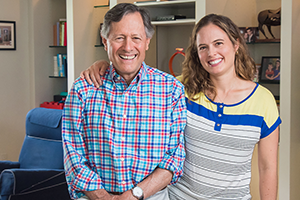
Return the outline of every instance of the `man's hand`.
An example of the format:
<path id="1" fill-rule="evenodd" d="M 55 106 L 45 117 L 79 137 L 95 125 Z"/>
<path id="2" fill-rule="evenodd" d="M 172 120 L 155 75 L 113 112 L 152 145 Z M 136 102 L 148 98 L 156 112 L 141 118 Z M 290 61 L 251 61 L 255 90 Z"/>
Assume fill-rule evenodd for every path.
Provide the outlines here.
<path id="1" fill-rule="evenodd" d="M 90 200 L 113 200 L 113 197 L 115 196 L 110 195 L 107 191 L 103 189 L 98 189 L 100 190 L 88 191 L 84 191 L 84 193 L 89 199 Z"/>
<path id="2" fill-rule="evenodd" d="M 130 190 L 129 190 L 120 195 L 113 195 L 109 194 L 106 190 L 102 189 L 100 190 L 90 191 L 86 191 L 84 192 L 87 197 L 91 200 L 138 200 L 132 195 L 132 191 Z"/>
<path id="3" fill-rule="evenodd" d="M 121 195 L 114 195 L 112 198 L 112 200 L 138 200 L 132 195 L 132 191 L 130 190 L 129 190 L 125 192 Z"/>
<path id="4" fill-rule="evenodd" d="M 99 60 L 99 61 L 94 62 L 89 68 L 85 70 L 80 73 L 80 77 L 86 79 L 86 81 L 90 84 L 94 84 L 97 88 L 101 86 L 100 85 L 104 84 L 103 83 L 100 76 L 103 76 L 105 72 L 109 66 L 109 64 L 107 61 L 103 60 Z"/>

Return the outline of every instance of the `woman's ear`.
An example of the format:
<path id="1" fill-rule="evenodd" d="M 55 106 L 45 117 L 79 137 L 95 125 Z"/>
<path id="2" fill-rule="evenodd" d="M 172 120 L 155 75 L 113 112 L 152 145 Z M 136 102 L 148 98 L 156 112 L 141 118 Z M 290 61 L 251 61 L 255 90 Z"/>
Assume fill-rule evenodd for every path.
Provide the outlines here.
<path id="1" fill-rule="evenodd" d="M 237 52 L 239 48 L 240 44 L 240 41 L 238 37 L 236 43 L 234 46 L 235 52 Z"/>

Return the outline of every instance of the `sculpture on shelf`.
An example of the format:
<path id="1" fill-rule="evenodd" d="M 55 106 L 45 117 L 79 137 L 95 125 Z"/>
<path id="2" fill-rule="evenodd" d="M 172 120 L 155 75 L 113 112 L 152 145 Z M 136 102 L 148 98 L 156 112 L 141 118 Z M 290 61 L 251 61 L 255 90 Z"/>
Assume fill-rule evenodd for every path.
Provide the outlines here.
<path id="1" fill-rule="evenodd" d="M 181 55 L 185 56 L 185 53 L 183 52 L 183 48 L 177 48 L 175 49 L 176 51 L 171 57 L 169 61 L 169 68 L 171 75 L 173 75 L 175 78 L 176 76 L 173 70 L 172 63 L 174 58 L 177 54 L 181 54 Z"/>
<path id="2" fill-rule="evenodd" d="M 263 25 L 266 25 L 269 31 L 269 32 L 274 39 L 275 39 L 274 35 L 273 35 L 271 30 L 271 26 L 279 26 L 281 23 L 281 6 L 279 9 L 275 10 L 265 10 L 261 11 L 258 15 L 258 19 L 259 25 L 258 27 L 259 29 L 263 34 L 266 38 L 267 40 L 268 38 L 265 33 L 263 29 Z"/>

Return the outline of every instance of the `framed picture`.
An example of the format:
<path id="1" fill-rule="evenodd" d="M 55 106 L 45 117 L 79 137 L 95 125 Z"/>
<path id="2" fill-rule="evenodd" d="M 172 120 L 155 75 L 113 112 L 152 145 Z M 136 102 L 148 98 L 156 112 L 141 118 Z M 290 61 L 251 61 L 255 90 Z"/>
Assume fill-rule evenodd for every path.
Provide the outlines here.
<path id="1" fill-rule="evenodd" d="M 265 56 L 267 57 L 262 57 L 261 68 L 259 75 L 259 82 L 266 83 L 279 83 L 280 81 L 280 57 L 278 56 Z"/>
<path id="2" fill-rule="evenodd" d="M 246 43 L 254 43 L 258 38 L 259 40 L 259 34 L 258 27 L 240 27 L 240 32 L 243 37 L 244 38 Z"/>
<path id="3" fill-rule="evenodd" d="M 15 21 L 0 21 L 0 50 L 16 50 L 16 34 Z"/>

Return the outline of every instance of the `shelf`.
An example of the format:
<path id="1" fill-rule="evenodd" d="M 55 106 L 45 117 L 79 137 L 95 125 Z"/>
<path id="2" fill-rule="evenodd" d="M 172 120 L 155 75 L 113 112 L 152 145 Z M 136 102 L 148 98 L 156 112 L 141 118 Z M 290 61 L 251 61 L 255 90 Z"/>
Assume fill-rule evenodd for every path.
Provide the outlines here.
<path id="1" fill-rule="evenodd" d="M 94 8 L 109 8 L 109 4 L 107 5 L 102 5 L 94 6 Z"/>
<path id="2" fill-rule="evenodd" d="M 104 45 L 95 45 L 95 47 L 104 47 Z"/>
<path id="3" fill-rule="evenodd" d="M 196 21 L 194 20 L 196 19 L 179 19 L 177 20 L 161 21 L 152 21 L 152 24 L 155 25 L 194 25 Z"/>
<path id="4" fill-rule="evenodd" d="M 196 1 L 194 0 L 180 0 L 178 1 L 164 1 L 156 2 L 158 1 L 144 2 L 135 2 L 135 5 L 142 7 L 148 10 L 152 19 L 152 24 L 157 26 L 162 25 L 194 25 L 196 22 Z M 171 16 L 174 15 L 182 15 L 186 17 L 186 19 L 182 19 L 172 20 L 161 21 L 157 20 L 157 17 L 164 17 Z"/>
<path id="5" fill-rule="evenodd" d="M 245 43 L 248 44 L 255 44 L 253 45 L 258 44 L 279 44 L 280 43 L 280 39 L 278 40 L 264 40 L 260 39 L 258 40 L 253 43 Z"/>
<path id="6" fill-rule="evenodd" d="M 68 46 L 48 46 L 51 48 L 66 48 Z"/>
<path id="7" fill-rule="evenodd" d="M 179 0 L 175 1 L 158 1 L 160 2 L 154 1 L 148 1 L 142 2 L 144 1 L 139 2 L 135 2 L 133 3 L 139 6 L 155 7 L 159 6 L 160 7 L 166 7 L 170 8 L 170 7 L 174 8 L 178 8 L 183 6 L 186 7 L 190 7 L 194 6 L 195 2 L 195 0 Z"/>
<path id="8" fill-rule="evenodd" d="M 55 76 L 49 76 L 49 78 L 66 78 L 68 77 Z"/>

